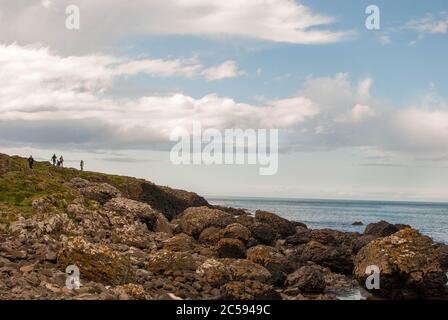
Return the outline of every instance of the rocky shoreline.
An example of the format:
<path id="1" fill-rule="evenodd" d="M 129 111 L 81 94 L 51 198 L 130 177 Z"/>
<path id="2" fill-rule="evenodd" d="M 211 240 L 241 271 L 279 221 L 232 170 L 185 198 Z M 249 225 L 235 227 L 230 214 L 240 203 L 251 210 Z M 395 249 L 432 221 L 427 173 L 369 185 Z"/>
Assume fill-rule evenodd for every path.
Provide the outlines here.
<path id="1" fill-rule="evenodd" d="M 80 173 L 72 169 L 54 168 L 47 164 L 38 163 L 35 171 L 27 170 L 23 159 L 0 154 L 0 188 L 0 299 L 66 299 L 87 300 L 136 299 L 258 299 L 317 300 L 337 299 L 338 292 L 361 288 L 368 299 L 447 299 L 448 246 L 436 243 L 409 226 L 390 224 L 384 221 L 367 225 L 363 233 L 345 232 L 328 229 L 310 229 L 301 222 L 289 221 L 272 212 L 258 211 L 252 215 L 241 209 L 212 206 L 203 198 L 193 193 L 159 186 L 143 180 L 92 173 Z M 36 193 L 26 193 L 30 200 L 30 209 L 7 198 L 12 192 L 6 183 L 15 184 L 19 178 L 32 185 Z M 367 290 L 365 286 L 367 266 L 376 265 L 380 270 L 380 289 Z M 81 287 L 77 289 L 68 288 L 66 268 L 73 265 L 79 268 Z M 45 192 L 58 184 L 54 192 Z"/>

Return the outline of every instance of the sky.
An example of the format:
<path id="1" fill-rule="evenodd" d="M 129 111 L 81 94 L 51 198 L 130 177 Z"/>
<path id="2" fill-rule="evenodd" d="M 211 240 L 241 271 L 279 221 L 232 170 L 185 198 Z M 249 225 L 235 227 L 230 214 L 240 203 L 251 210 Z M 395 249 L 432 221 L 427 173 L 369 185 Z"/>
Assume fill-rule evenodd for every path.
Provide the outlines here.
<path id="1" fill-rule="evenodd" d="M 117 0 L 5 0 L 0 3 L 0 152 L 25 156 L 33 155 L 37 160 L 48 160 L 54 154 L 63 155 L 68 166 L 78 167 L 82 158 L 87 170 L 141 177 L 163 185 L 190 190 L 208 196 L 247 196 L 256 197 L 448 201 L 448 9 L 447 0 L 387 1 L 338 0 L 333 1 L 251 0 L 242 1 L 182 0 L 121 1 Z M 200 122 L 204 129 L 224 130 L 230 128 L 279 130 L 279 163 L 276 175 L 260 176 L 258 165 L 175 165 L 170 160 L 170 135 L 177 126 L 189 127 L 192 122 Z M 366 29 L 366 7 L 376 5 L 380 11 L 379 30 Z M 67 29 L 66 22 L 73 12 L 66 11 L 70 4 L 79 8 L 79 29 Z"/>

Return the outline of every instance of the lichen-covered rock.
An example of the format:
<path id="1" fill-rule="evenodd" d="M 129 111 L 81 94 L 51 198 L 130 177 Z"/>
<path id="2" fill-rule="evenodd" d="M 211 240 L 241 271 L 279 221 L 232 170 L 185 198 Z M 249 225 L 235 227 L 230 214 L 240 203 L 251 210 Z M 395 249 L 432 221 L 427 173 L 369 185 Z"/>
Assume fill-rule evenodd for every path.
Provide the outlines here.
<path id="1" fill-rule="evenodd" d="M 208 259 L 195 271 L 198 275 L 202 276 L 206 283 L 215 286 L 219 286 L 231 281 L 239 281 L 252 280 L 264 283 L 271 283 L 271 273 L 265 268 L 248 260 L 242 259 L 234 260 L 236 259 Z"/>
<path id="2" fill-rule="evenodd" d="M 385 221 L 380 221 L 376 223 L 371 223 L 366 226 L 364 233 L 366 235 L 371 235 L 379 237 L 385 237 L 390 235 L 400 230 L 399 229 L 398 227 Z"/>
<path id="3" fill-rule="evenodd" d="M 70 265 L 74 265 L 78 267 L 80 271 L 81 279 L 85 279 L 102 283 L 116 285 L 132 282 L 134 276 L 130 261 L 124 256 L 105 245 L 97 244 L 92 244 L 83 238 L 78 236 L 78 237 L 69 238 L 64 244 L 63 248 L 58 255 L 57 260 L 59 268 L 63 270 Z"/>
<path id="4" fill-rule="evenodd" d="M 170 250 L 168 251 L 181 252 L 179 251 L 191 252 L 194 248 L 195 247 L 194 240 L 193 238 L 185 234 L 181 233 L 181 234 L 176 235 L 168 239 L 163 242 L 163 249 Z"/>
<path id="5" fill-rule="evenodd" d="M 218 243 L 220 239 L 224 238 L 224 229 L 219 228 L 215 227 L 209 227 L 205 229 L 204 229 L 199 236 L 198 240 L 201 244 L 214 245 Z"/>
<path id="6" fill-rule="evenodd" d="M 273 283 L 281 286 L 286 278 L 286 275 L 294 270 L 295 265 L 290 261 L 282 254 L 275 248 L 269 246 L 263 245 L 258 245 L 247 250 L 247 259 L 264 267 L 271 272 L 272 276 L 272 281 Z"/>
<path id="7" fill-rule="evenodd" d="M 132 220 L 141 222 L 146 226 L 149 231 L 160 232 L 164 232 L 172 235 L 172 227 L 169 223 L 165 216 L 159 212 L 155 210 L 149 205 L 145 203 L 138 202 L 127 198 L 120 197 L 112 199 L 105 204 L 104 208 L 109 211 L 114 212 L 122 216 L 128 218 Z"/>
<path id="8" fill-rule="evenodd" d="M 186 209 L 183 213 L 181 213 L 177 219 L 180 226 L 184 233 L 192 236 L 197 239 L 203 230 L 209 227 L 214 227 L 223 228 L 230 224 L 235 222 L 235 218 L 231 215 L 227 213 L 217 209 L 212 209 L 202 206 L 204 207 L 194 207 Z"/>
<path id="9" fill-rule="evenodd" d="M 220 240 L 219 241 L 216 249 L 220 258 L 230 258 L 241 259 L 246 257 L 246 249 L 243 242 L 241 240 L 229 238 L 224 238 Z"/>
<path id="10" fill-rule="evenodd" d="M 355 265 L 354 274 L 362 286 L 367 277 L 366 270 L 368 266 L 376 265 L 380 271 L 380 289 L 372 291 L 374 294 L 393 299 L 421 299 L 446 297 L 447 293 L 447 289 L 445 285 L 447 281 L 446 275 L 440 264 L 436 250 L 430 238 L 422 235 L 416 230 L 409 228 L 399 231 L 385 238 L 374 240 L 361 249 L 355 257 Z"/>
<path id="11" fill-rule="evenodd" d="M 327 246 L 316 241 L 310 241 L 309 243 L 300 246 L 299 251 L 300 258 L 304 261 L 311 261 L 323 266 L 330 268 L 334 272 L 345 274 L 351 274 L 353 270 L 353 258 L 352 254 L 351 249 L 343 246 L 337 247 L 331 246 Z"/>
<path id="12" fill-rule="evenodd" d="M 162 273 L 166 271 L 195 271 L 204 259 L 197 255 L 191 254 L 187 252 L 175 252 L 163 249 L 151 254 L 145 267 L 150 271 L 156 273 Z"/>
<path id="13" fill-rule="evenodd" d="M 377 236 L 369 235 L 363 235 L 354 239 L 353 240 L 351 244 L 352 252 L 355 254 L 359 252 L 359 250 L 372 241 L 378 238 Z"/>
<path id="14" fill-rule="evenodd" d="M 226 238 L 231 238 L 240 240 L 246 243 L 251 239 L 252 235 L 249 229 L 242 225 L 238 223 L 234 223 L 229 225 L 224 229 L 223 233 L 223 237 Z"/>
<path id="15" fill-rule="evenodd" d="M 301 292 L 308 293 L 321 293 L 324 291 L 326 284 L 324 275 L 320 268 L 316 266 L 303 266 L 298 269 L 292 273 L 287 276 L 286 281 L 286 285 L 296 288 Z"/>
<path id="16" fill-rule="evenodd" d="M 285 238 L 292 235 L 296 232 L 295 225 L 291 222 L 271 212 L 264 211 L 260 210 L 256 210 L 255 217 L 256 221 L 260 222 L 265 223 L 273 228 L 273 230 L 277 233 L 280 238 Z"/>
<path id="17" fill-rule="evenodd" d="M 80 178 L 76 178 L 71 180 L 68 186 L 77 189 L 79 193 L 88 198 L 96 201 L 100 203 L 100 204 L 104 204 L 113 198 L 120 197 L 122 193 L 118 189 L 111 185 L 106 183 L 101 183 L 91 182 Z"/>
<path id="18" fill-rule="evenodd" d="M 131 283 L 123 285 L 114 287 L 110 290 L 117 296 L 119 300 L 146 300 L 151 299 L 151 295 L 147 294 L 143 287 L 143 286 L 136 284 Z"/>
<path id="19" fill-rule="evenodd" d="M 273 286 L 256 281 L 248 280 L 242 281 L 233 281 L 225 284 L 222 288 L 222 295 L 223 299 L 230 300 L 274 300 L 281 299 L 280 295 L 274 290 Z"/>

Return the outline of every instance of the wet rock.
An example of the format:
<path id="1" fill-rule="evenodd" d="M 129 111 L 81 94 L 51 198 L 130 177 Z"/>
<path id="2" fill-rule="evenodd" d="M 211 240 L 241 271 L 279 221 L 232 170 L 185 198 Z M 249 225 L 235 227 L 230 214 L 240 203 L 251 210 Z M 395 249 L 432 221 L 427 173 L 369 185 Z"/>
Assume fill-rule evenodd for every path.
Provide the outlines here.
<path id="1" fill-rule="evenodd" d="M 355 265 L 354 274 L 362 286 L 367 277 L 366 270 L 367 266 L 376 265 L 380 270 L 380 290 L 371 290 L 375 294 L 386 298 L 397 299 L 422 299 L 446 297 L 448 292 L 445 285 L 447 281 L 446 275 L 440 264 L 436 250 L 430 238 L 422 235 L 416 230 L 409 228 L 399 231 L 389 236 L 371 242 L 360 250 L 355 258 Z"/>
<path id="2" fill-rule="evenodd" d="M 232 258 L 241 259 L 246 257 L 246 249 L 243 242 L 237 239 L 228 238 L 224 238 L 220 240 L 219 241 L 217 245 L 217 251 L 220 258 Z"/>
<path id="3" fill-rule="evenodd" d="M 325 278 L 323 272 L 318 267 L 314 266 L 303 266 L 294 272 L 288 275 L 286 279 L 286 285 L 296 288 L 301 292 L 312 293 L 322 293 L 326 286 Z"/>
<path id="4" fill-rule="evenodd" d="M 273 213 L 260 210 L 256 210 L 255 217 L 256 221 L 260 222 L 265 223 L 272 227 L 274 231 L 278 234 L 280 238 L 285 238 L 292 235 L 296 232 L 295 225 L 291 222 Z"/>
<path id="5" fill-rule="evenodd" d="M 222 288 L 222 295 L 223 299 L 230 300 L 274 300 L 281 299 L 280 295 L 274 289 L 272 285 L 268 285 L 257 281 L 247 280 L 243 282 L 239 281 L 233 281 L 225 284 Z"/>
<path id="6" fill-rule="evenodd" d="M 364 232 L 365 235 L 371 235 L 379 237 L 385 237 L 390 235 L 400 230 L 396 226 L 385 221 L 380 221 L 380 222 L 368 224 Z"/>
<path id="7" fill-rule="evenodd" d="M 184 233 L 192 236 L 197 239 L 203 230 L 209 227 L 214 227 L 223 228 L 230 224 L 235 222 L 235 218 L 231 215 L 227 213 L 220 210 L 215 209 L 211 209 L 207 207 L 193 207 L 185 210 L 177 219 L 180 226 Z"/>
<path id="8" fill-rule="evenodd" d="M 66 266 L 73 265 L 78 267 L 80 271 L 81 279 L 85 279 L 102 283 L 115 285 L 132 282 L 133 274 L 130 261 L 127 258 L 105 245 L 97 244 L 93 244 L 80 237 L 74 237 L 68 239 L 64 244 L 63 248 L 57 258 L 59 270 L 65 271 Z"/>
<path id="9" fill-rule="evenodd" d="M 364 225 L 362 221 L 355 221 L 351 224 L 354 226 L 360 226 Z"/>

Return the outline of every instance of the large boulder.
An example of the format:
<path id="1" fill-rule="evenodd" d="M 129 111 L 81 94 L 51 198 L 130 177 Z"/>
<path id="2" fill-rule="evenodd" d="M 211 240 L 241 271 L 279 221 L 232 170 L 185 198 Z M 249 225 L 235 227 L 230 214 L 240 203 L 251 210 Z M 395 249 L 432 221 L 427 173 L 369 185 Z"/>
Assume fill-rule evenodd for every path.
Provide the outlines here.
<path id="1" fill-rule="evenodd" d="M 223 237 L 226 238 L 231 238 L 240 240 L 244 242 L 245 243 L 249 242 L 252 237 L 250 230 L 246 227 L 238 223 L 234 223 L 229 225 L 224 229 L 223 233 Z"/>
<path id="2" fill-rule="evenodd" d="M 224 229 L 219 228 L 215 227 L 208 227 L 201 232 L 199 236 L 198 241 L 202 244 L 212 245 L 216 245 L 224 236 Z"/>
<path id="3" fill-rule="evenodd" d="M 378 237 L 385 237 L 390 235 L 400 230 L 399 229 L 398 227 L 385 221 L 380 221 L 376 223 L 371 223 L 366 226 L 364 233 L 366 235 L 370 235 Z"/>
<path id="4" fill-rule="evenodd" d="M 196 273 L 200 276 L 202 276 L 205 282 L 213 286 L 220 286 L 230 281 L 242 281 L 249 280 L 258 281 L 264 283 L 271 283 L 271 274 L 267 269 L 262 266 L 245 259 L 207 259 L 202 265 L 197 268 Z"/>
<path id="5" fill-rule="evenodd" d="M 258 245 L 247 250 L 247 259 L 253 262 L 263 266 L 272 273 L 272 280 L 274 284 L 281 286 L 286 278 L 286 275 L 294 270 L 295 265 L 290 261 L 282 254 L 276 248 L 264 245 Z"/>
<path id="6" fill-rule="evenodd" d="M 105 204 L 104 208 L 109 211 L 132 220 L 138 221 L 142 223 L 146 226 L 149 231 L 160 232 L 164 232 L 172 235 L 172 227 L 169 223 L 165 216 L 161 213 L 153 209 L 150 205 L 122 197 L 118 197 L 110 200 Z"/>
<path id="7" fill-rule="evenodd" d="M 359 233 L 349 232 L 345 232 L 329 229 L 315 229 L 310 231 L 310 236 L 311 240 L 314 240 L 326 245 L 333 246 L 339 246 L 343 245 L 346 246 L 350 246 L 353 240 L 359 237 Z"/>
<path id="8" fill-rule="evenodd" d="M 285 238 L 292 235 L 296 232 L 294 223 L 291 222 L 271 212 L 259 210 L 256 210 L 255 217 L 256 221 L 260 222 L 265 223 L 271 226 L 280 238 Z"/>
<path id="9" fill-rule="evenodd" d="M 371 235 L 363 235 L 361 236 L 356 238 L 352 240 L 351 246 L 352 252 L 355 254 L 357 254 L 361 248 L 362 248 L 372 241 L 378 238 L 378 237 Z"/>
<path id="10" fill-rule="evenodd" d="M 310 241 L 308 244 L 302 245 L 298 247 L 298 251 L 300 258 L 304 261 L 311 261 L 322 266 L 327 267 L 334 272 L 338 273 L 347 274 L 351 274 L 353 270 L 353 258 L 351 249 L 344 246 L 334 247 L 336 246 L 328 246 L 316 241 Z"/>
<path id="11" fill-rule="evenodd" d="M 216 249 L 220 258 L 230 258 L 241 259 L 246 257 L 246 249 L 243 242 L 241 240 L 229 238 L 224 238 L 220 240 L 219 241 Z"/>
<path id="12" fill-rule="evenodd" d="M 98 202 L 101 204 L 104 204 L 113 198 L 121 196 L 121 192 L 118 189 L 111 185 L 106 183 L 101 183 L 91 182 L 87 180 L 80 178 L 73 178 L 68 184 L 68 186 L 76 190 L 85 197 Z"/>
<path id="13" fill-rule="evenodd" d="M 235 223 L 235 218 L 231 215 L 227 213 L 217 209 L 211 209 L 207 207 L 203 206 L 204 207 L 194 207 L 186 209 L 182 214 L 180 214 L 177 220 L 179 225 L 183 232 L 192 236 L 197 239 L 203 230 L 209 227 L 216 227 L 223 228 L 230 224 Z"/>
<path id="14" fill-rule="evenodd" d="M 152 272 L 157 273 L 163 273 L 168 271 L 175 272 L 175 271 L 182 272 L 191 272 L 195 271 L 198 266 L 204 261 L 203 257 L 186 252 L 182 251 L 178 252 L 163 249 L 156 252 L 150 256 L 146 265 L 146 269 Z"/>
<path id="15" fill-rule="evenodd" d="M 311 232 L 309 229 L 302 227 L 298 226 L 297 228 L 296 226 L 296 233 L 290 236 L 285 239 L 285 244 L 294 246 L 307 243 L 311 240 Z"/>
<path id="16" fill-rule="evenodd" d="M 293 287 L 304 293 L 321 293 L 325 290 L 326 284 L 324 274 L 318 266 L 309 265 L 311 266 L 303 266 L 287 276 L 286 281 L 286 286 Z"/>
<path id="17" fill-rule="evenodd" d="M 195 246 L 194 239 L 191 237 L 185 234 L 178 234 L 164 241 L 163 242 L 163 249 L 169 250 L 170 251 L 179 252 L 183 251 L 190 252 L 194 250 Z"/>
<path id="18" fill-rule="evenodd" d="M 57 262 L 60 269 L 63 270 L 70 265 L 74 265 L 80 269 L 81 282 L 85 279 L 106 284 L 117 285 L 132 282 L 134 275 L 132 271 L 131 263 L 129 259 L 105 245 L 97 244 L 92 244 L 83 238 L 78 236 L 69 239 L 64 243 L 63 248 L 57 256 Z"/>
<path id="19" fill-rule="evenodd" d="M 448 293 L 446 285 L 447 279 L 446 275 L 440 264 L 438 254 L 430 238 L 422 235 L 415 229 L 407 228 L 399 231 L 385 238 L 374 240 L 361 249 L 355 257 L 355 264 L 354 275 L 363 286 L 367 276 L 366 271 L 367 267 L 375 265 L 379 268 L 380 274 L 380 289 L 371 291 L 375 294 L 386 298 L 395 299 L 422 299 L 446 297 Z"/>
<path id="20" fill-rule="evenodd" d="M 232 281 L 225 284 L 222 288 L 222 298 L 228 300 L 274 300 L 281 299 L 280 295 L 274 290 L 273 286 L 256 281 L 248 280 L 243 281 Z"/>

